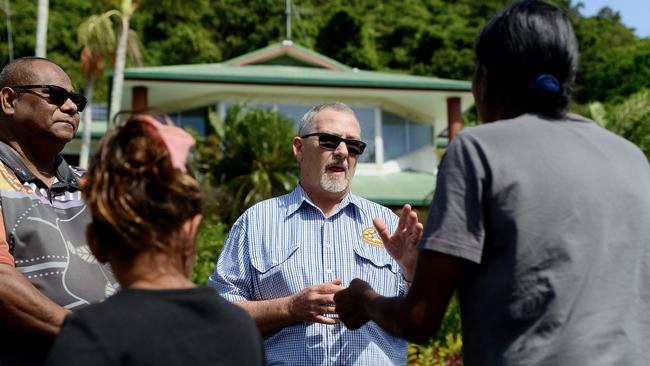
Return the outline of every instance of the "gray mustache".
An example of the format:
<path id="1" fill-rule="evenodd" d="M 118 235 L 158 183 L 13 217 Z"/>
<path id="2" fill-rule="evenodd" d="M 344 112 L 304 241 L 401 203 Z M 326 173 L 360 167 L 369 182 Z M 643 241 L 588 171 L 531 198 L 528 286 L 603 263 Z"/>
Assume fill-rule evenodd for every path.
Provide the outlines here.
<path id="1" fill-rule="evenodd" d="M 344 168 L 347 173 L 348 169 L 348 165 L 347 162 L 344 161 L 340 162 L 335 162 L 337 161 L 329 163 L 325 166 L 325 169 L 328 169 L 332 167 L 340 167 Z"/>

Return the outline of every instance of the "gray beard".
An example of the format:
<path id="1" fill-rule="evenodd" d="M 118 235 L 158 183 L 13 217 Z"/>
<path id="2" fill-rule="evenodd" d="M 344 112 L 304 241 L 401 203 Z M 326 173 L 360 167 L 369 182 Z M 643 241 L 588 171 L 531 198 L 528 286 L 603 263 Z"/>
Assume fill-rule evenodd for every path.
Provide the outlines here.
<path id="1" fill-rule="evenodd" d="M 349 181 L 347 177 L 347 170 L 344 177 L 340 177 L 332 176 L 327 173 L 322 174 L 320 180 L 320 184 L 321 188 L 328 192 L 333 193 L 340 193 L 347 189 L 349 184 Z"/>

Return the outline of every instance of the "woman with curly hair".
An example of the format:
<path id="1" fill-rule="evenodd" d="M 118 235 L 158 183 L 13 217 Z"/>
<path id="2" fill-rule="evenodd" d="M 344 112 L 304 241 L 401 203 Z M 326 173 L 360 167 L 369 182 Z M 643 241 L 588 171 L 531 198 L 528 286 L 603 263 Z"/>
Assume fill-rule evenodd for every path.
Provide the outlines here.
<path id="1" fill-rule="evenodd" d="M 188 279 L 194 263 L 195 240 L 200 222 L 203 197 L 198 182 L 187 172 L 186 163 L 188 151 L 195 142 L 190 135 L 173 125 L 166 125 L 147 115 L 140 115 L 132 118 L 107 134 L 95 156 L 82 192 L 92 215 L 92 221 L 87 230 L 88 243 L 99 262 L 109 262 L 123 289 L 102 303 L 92 305 L 67 317 L 50 354 L 48 365 L 258 365 L 263 363 L 261 338 L 251 318 L 242 310 L 224 300 L 209 288 L 198 288 Z"/>

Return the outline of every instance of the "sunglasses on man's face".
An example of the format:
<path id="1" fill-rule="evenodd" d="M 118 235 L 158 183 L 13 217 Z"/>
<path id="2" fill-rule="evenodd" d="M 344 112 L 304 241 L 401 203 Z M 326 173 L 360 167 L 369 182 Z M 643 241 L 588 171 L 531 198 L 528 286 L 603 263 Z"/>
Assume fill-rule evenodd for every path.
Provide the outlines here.
<path id="1" fill-rule="evenodd" d="M 65 89 L 59 86 L 53 85 L 18 85 L 11 88 L 19 92 L 31 91 L 31 89 L 46 89 L 47 97 L 50 103 L 54 104 L 60 107 L 69 99 L 77 106 L 78 113 L 84 110 L 88 100 L 83 96 L 77 93 L 69 92 Z"/>
<path id="2" fill-rule="evenodd" d="M 316 132 L 299 137 L 306 138 L 314 136 L 318 137 L 319 146 L 327 150 L 333 151 L 339 146 L 341 142 L 344 142 L 349 153 L 355 155 L 361 155 L 366 147 L 368 145 L 364 142 L 359 140 L 343 138 L 332 134 L 321 132 Z"/>

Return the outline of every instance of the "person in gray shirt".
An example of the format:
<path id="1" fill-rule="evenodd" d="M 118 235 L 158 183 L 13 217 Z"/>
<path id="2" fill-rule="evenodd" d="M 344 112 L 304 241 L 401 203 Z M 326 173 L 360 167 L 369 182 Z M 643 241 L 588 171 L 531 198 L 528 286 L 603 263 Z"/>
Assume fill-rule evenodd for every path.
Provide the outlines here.
<path id="1" fill-rule="evenodd" d="M 450 145 L 440 166 L 437 186 L 420 249 L 414 281 L 406 298 L 385 298 L 376 294 L 364 281 L 356 280 L 335 296 L 336 310 L 345 324 L 353 330 L 371 319 L 395 335 L 424 343 L 439 326 L 451 296 L 457 290 L 461 307 L 465 365 L 650 365 L 650 221 L 650 167 L 647 159 L 635 145 L 582 117 L 566 113 L 578 63 L 577 40 L 566 16 L 556 7 L 540 0 L 515 1 L 488 23 L 478 37 L 476 49 L 477 65 L 473 88 L 480 120 L 488 124 L 463 130 Z"/>

